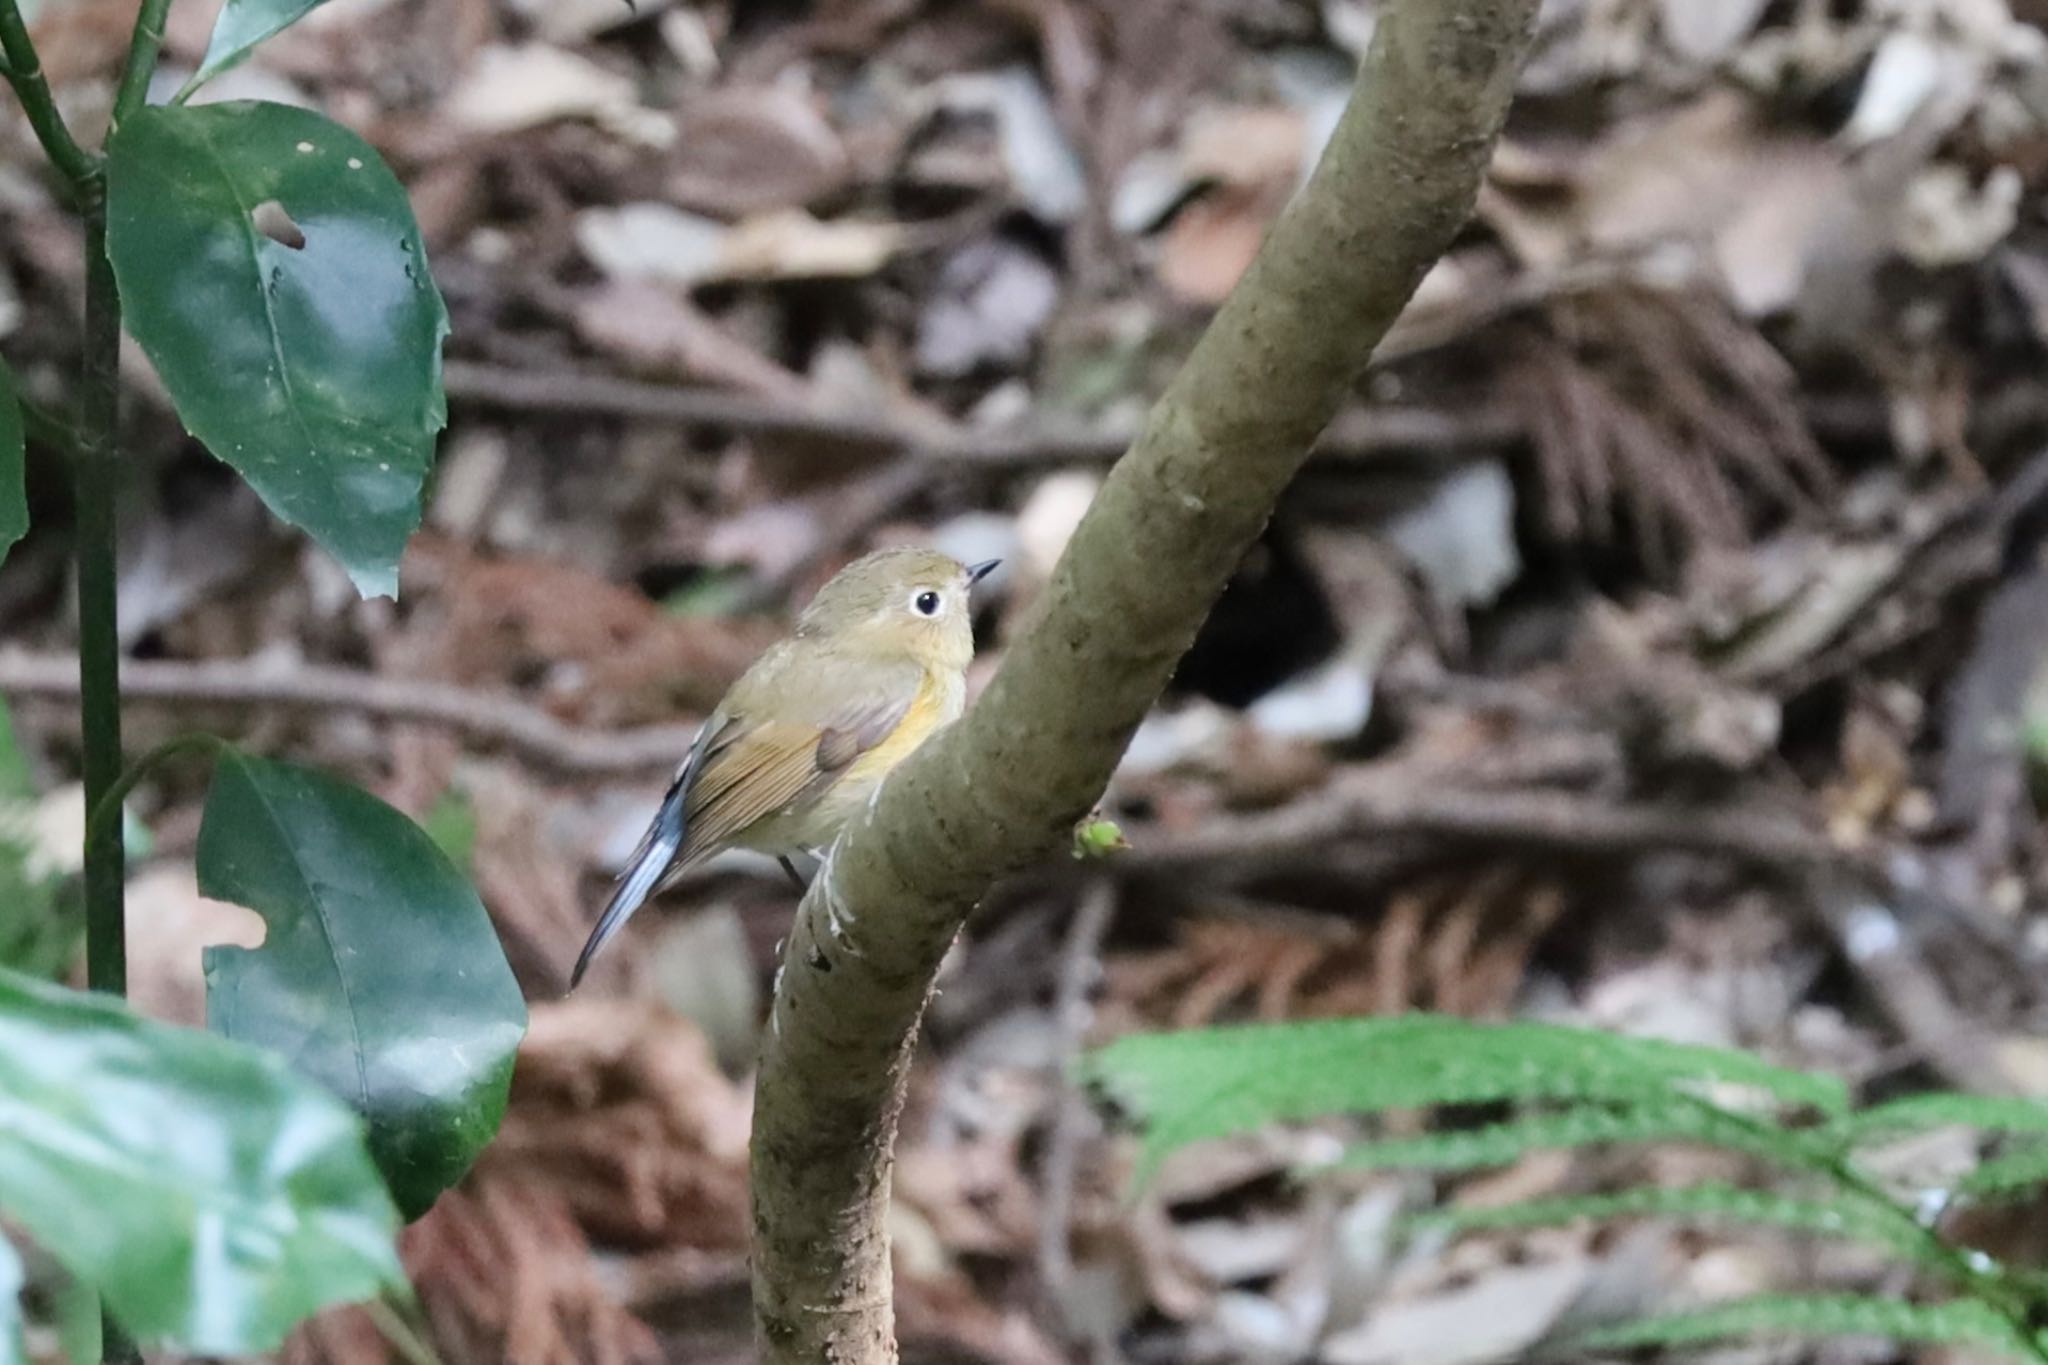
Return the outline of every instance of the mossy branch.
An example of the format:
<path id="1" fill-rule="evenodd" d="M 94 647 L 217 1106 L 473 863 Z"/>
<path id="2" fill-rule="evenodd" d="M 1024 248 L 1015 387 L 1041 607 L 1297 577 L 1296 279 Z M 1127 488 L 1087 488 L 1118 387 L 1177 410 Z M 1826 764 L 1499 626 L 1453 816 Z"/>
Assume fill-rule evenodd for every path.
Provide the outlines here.
<path id="1" fill-rule="evenodd" d="M 839 844 L 800 908 L 778 984 L 757 1092 L 753 1148 L 755 1312 L 766 1362 L 875 1362 L 895 1359 L 885 1213 L 904 1070 L 937 964 L 972 906 L 996 878 L 1059 849 L 1101 793 L 1120 755 L 1241 557 L 1414 288 L 1467 218 L 1511 94 L 1538 0 L 1407 0 L 1385 7 L 1351 101 L 1323 157 L 1097 497 L 987 693 L 964 720 L 928 744 L 894 776 Z"/>

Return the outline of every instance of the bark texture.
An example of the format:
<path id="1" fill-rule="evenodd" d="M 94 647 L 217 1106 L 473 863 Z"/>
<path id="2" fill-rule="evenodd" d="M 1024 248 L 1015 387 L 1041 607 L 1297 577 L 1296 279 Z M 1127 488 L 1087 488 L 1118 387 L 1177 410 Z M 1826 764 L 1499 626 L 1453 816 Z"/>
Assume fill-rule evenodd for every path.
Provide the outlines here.
<path id="1" fill-rule="evenodd" d="M 868 1365 L 896 1360 L 885 1214 L 904 1072 L 936 968 L 970 909 L 996 879 L 1065 846 L 1072 825 L 1098 798 L 1133 731 L 1155 699 L 1245 550 L 1413 290 L 1467 218 L 1507 107 L 1539 0 L 1400 0 L 1385 7 L 1350 103 L 1319 163 L 1101 491 L 988 690 L 967 716 L 906 761 L 840 841 L 801 905 L 780 973 L 757 1087 L 753 1142 L 754 1306 L 764 1361 Z"/>

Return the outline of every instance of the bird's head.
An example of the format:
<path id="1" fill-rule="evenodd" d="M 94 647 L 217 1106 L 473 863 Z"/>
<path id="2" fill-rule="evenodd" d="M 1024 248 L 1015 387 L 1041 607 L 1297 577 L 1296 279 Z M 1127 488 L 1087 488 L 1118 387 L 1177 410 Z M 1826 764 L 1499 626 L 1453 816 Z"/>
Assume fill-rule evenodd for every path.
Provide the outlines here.
<path id="1" fill-rule="evenodd" d="M 902 548 L 873 552 L 846 566 L 820 589 L 800 615 L 796 634 L 860 652 L 910 657 L 928 669 L 963 670 L 972 658 L 973 648 L 969 600 L 971 586 L 995 568 L 999 560 L 967 566 L 942 553 L 926 549 Z"/>

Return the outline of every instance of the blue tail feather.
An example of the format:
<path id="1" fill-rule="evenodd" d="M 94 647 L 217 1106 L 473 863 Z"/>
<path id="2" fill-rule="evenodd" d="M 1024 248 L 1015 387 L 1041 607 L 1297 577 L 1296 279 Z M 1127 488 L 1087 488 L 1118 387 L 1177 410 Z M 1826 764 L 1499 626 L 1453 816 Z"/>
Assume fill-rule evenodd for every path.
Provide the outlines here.
<path id="1" fill-rule="evenodd" d="M 571 974 L 570 991 L 575 989 L 600 950 L 617 933 L 656 889 L 670 870 L 684 842 L 686 784 L 679 777 L 621 875 L 610 900 L 582 950 Z"/>

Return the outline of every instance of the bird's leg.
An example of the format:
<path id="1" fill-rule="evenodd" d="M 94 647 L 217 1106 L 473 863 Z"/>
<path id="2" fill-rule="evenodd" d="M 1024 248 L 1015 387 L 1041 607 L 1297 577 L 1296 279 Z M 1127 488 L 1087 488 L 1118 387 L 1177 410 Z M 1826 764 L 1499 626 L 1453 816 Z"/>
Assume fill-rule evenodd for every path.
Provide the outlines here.
<path id="1" fill-rule="evenodd" d="M 786 855 L 777 855 L 777 860 L 800 895 L 808 891 L 808 884 L 801 876 L 790 858 Z"/>

